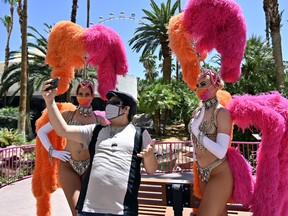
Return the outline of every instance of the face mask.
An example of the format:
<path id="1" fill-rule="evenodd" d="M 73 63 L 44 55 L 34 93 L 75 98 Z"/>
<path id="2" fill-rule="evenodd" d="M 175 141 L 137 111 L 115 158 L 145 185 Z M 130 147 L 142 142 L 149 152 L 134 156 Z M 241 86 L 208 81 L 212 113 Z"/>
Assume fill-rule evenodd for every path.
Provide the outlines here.
<path id="1" fill-rule="evenodd" d="M 106 118 L 109 120 L 116 118 L 124 114 L 125 113 L 120 114 L 121 108 L 121 107 L 115 105 L 109 104 L 108 104 L 105 109 L 106 114 Z"/>
<path id="2" fill-rule="evenodd" d="M 77 100 L 79 104 L 80 105 L 84 107 L 86 107 L 90 106 L 90 105 L 92 101 L 93 100 L 89 97 L 90 98 L 82 97 L 77 96 Z"/>
<path id="3" fill-rule="evenodd" d="M 196 90 L 196 92 L 197 96 L 201 99 L 199 100 L 206 101 L 211 97 L 211 93 L 212 93 L 210 90 L 211 85 L 209 88 L 201 88 Z"/>

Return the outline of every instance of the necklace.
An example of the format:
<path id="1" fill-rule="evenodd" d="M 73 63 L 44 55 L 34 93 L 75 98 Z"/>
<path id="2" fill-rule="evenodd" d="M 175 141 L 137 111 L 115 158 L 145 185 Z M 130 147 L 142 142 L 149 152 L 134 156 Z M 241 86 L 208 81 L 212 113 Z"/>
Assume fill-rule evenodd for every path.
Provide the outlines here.
<path id="1" fill-rule="evenodd" d="M 88 107 L 84 107 L 80 105 L 79 104 L 78 108 L 81 116 L 83 114 L 84 117 L 88 117 L 86 116 L 90 117 L 92 113 L 93 109 L 92 110 L 92 106 Z"/>
<path id="2" fill-rule="evenodd" d="M 213 98 L 207 101 L 203 102 L 205 109 L 206 110 L 207 110 L 214 105 L 218 104 L 218 100 L 215 96 L 215 98 Z"/>
<path id="3" fill-rule="evenodd" d="M 109 132 L 110 138 L 114 137 L 117 133 L 121 132 L 125 127 L 126 126 L 122 127 L 117 127 L 113 128 L 110 124 L 109 126 Z"/>

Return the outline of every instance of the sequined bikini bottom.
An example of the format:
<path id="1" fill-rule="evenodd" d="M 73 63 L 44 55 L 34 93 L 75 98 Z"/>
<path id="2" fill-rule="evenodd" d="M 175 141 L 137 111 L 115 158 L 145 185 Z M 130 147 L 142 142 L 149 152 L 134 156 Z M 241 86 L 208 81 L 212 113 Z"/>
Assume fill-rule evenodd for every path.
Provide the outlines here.
<path id="1" fill-rule="evenodd" d="M 212 170 L 221 164 L 225 161 L 226 157 L 225 157 L 221 159 L 217 159 L 206 167 L 204 168 L 203 168 L 199 166 L 198 161 L 196 161 L 197 169 L 200 175 L 201 179 L 201 181 L 205 181 L 207 182 L 209 181 Z"/>
<path id="2" fill-rule="evenodd" d="M 90 159 L 89 159 L 82 161 L 78 161 L 71 159 L 70 158 L 69 162 L 71 165 L 74 171 L 78 173 L 79 176 L 83 175 L 84 173 L 88 168 L 90 161 Z"/>

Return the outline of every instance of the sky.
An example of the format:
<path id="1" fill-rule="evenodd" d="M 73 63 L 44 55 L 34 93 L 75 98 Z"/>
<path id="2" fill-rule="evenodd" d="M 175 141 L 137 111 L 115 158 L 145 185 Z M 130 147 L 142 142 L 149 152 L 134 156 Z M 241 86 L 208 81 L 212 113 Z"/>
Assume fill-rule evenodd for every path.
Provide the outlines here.
<path id="1" fill-rule="evenodd" d="M 95 24 L 99 23 L 99 18 L 101 15 L 104 19 L 108 19 L 111 12 L 113 13 L 115 17 L 119 17 L 122 11 L 128 19 L 132 13 L 135 13 L 135 22 L 127 19 L 116 19 L 103 23 L 118 32 L 122 39 L 125 45 L 128 59 L 129 69 L 128 74 L 132 75 L 136 77 L 144 78 L 144 69 L 142 65 L 139 61 L 140 53 L 136 53 L 128 44 L 129 39 L 133 38 L 134 31 L 139 26 L 139 22 L 144 15 L 143 9 L 151 10 L 150 0 L 104 0 L 106 1 L 90 0 L 90 22 Z M 28 0 L 28 25 L 34 27 L 45 36 L 48 37 L 44 23 L 51 25 L 63 20 L 70 20 L 71 16 L 72 0 L 49 0 L 39 2 L 39 0 Z M 247 39 L 253 35 L 262 36 L 263 40 L 265 37 L 265 19 L 262 0 L 236 0 L 242 9 L 243 14 L 247 25 Z M 283 26 L 281 30 L 282 46 L 283 60 L 288 61 L 288 0 L 278 0 L 279 6 L 279 11 L 284 11 L 282 21 Z M 21 38 L 18 14 L 15 8 L 14 17 L 14 25 L 10 43 L 10 50 L 16 51 L 20 51 L 21 43 Z M 86 28 L 87 7 L 86 4 L 87 0 L 78 0 L 78 8 L 77 12 L 76 23 Z M 4 61 L 7 34 L 3 24 L 0 22 L 0 62 Z M 0 0 L 0 17 L 9 14 L 9 4 L 4 4 L 4 0 Z M 208 56 L 206 63 L 212 63 L 208 61 L 216 52 L 214 49 Z M 181 8 L 184 9 L 188 1 L 189 0 L 181 0 Z M 161 2 L 167 2 L 164 0 L 154 0 L 159 6 Z"/>

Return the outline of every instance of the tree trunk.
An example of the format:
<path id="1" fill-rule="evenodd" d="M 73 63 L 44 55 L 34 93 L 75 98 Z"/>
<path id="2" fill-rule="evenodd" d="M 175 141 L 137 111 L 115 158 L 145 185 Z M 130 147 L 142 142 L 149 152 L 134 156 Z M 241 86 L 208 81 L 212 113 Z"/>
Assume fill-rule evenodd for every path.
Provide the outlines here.
<path id="1" fill-rule="evenodd" d="M 269 14 L 266 8 L 265 7 L 265 0 L 264 1 L 263 7 L 265 14 L 265 28 L 266 38 L 267 44 L 269 47 L 270 43 L 270 21 Z"/>
<path id="2" fill-rule="evenodd" d="M 26 129 L 25 127 L 26 131 L 25 132 L 27 137 L 27 141 L 30 141 L 34 139 L 35 137 L 33 133 L 31 122 L 30 109 L 31 111 L 30 106 L 31 97 L 29 94 L 27 97 L 26 112 Z"/>
<path id="3" fill-rule="evenodd" d="M 156 134 L 161 135 L 160 120 L 160 109 L 156 109 L 155 112 L 154 117 L 153 115 L 153 120 L 154 124 L 153 124 Z"/>
<path id="4" fill-rule="evenodd" d="M 280 93 L 284 88 L 284 69 L 283 65 L 282 48 L 281 42 L 280 25 L 281 20 L 278 9 L 278 0 L 264 0 L 264 11 L 267 11 L 269 15 L 270 23 L 269 25 L 270 27 L 272 41 L 273 53 L 274 58 L 276 67 L 276 84 Z"/>
<path id="5" fill-rule="evenodd" d="M 89 28 L 90 24 L 90 0 L 87 0 L 87 20 L 86 27 Z"/>
<path id="6" fill-rule="evenodd" d="M 18 10 L 19 20 L 21 31 L 22 44 L 21 53 L 21 69 L 20 90 L 20 95 L 19 110 L 18 131 L 25 136 L 26 115 L 26 111 L 27 91 L 27 82 L 28 78 L 27 67 L 27 19 L 27 0 L 23 0 L 23 8 L 22 5 L 22 0 L 18 0 Z"/>
<path id="7" fill-rule="evenodd" d="M 167 82 L 167 83 L 171 83 L 171 68 L 172 60 L 171 56 L 170 49 L 167 42 L 166 42 L 162 44 L 161 43 L 162 48 L 163 58 L 163 80 Z"/>
<path id="8" fill-rule="evenodd" d="M 77 10 L 78 6 L 78 0 L 73 0 L 72 8 L 71 17 L 71 22 L 76 23 Z"/>

